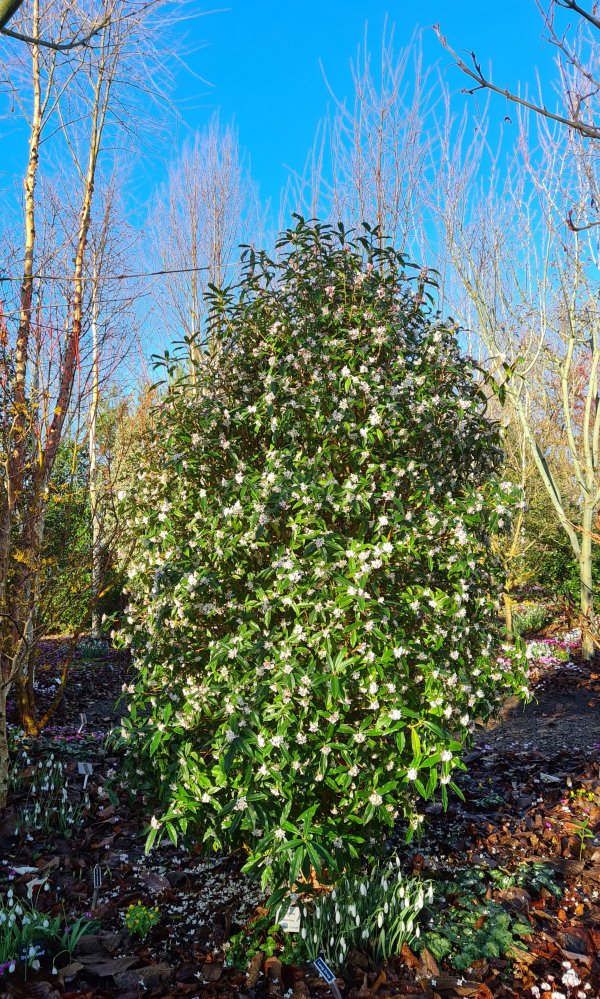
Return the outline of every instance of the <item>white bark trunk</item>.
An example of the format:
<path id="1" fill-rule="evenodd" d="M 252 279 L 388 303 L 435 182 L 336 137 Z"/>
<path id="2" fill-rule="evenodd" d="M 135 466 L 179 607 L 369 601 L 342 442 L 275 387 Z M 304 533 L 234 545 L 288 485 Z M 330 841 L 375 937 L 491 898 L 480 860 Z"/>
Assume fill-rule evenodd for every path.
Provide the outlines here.
<path id="1" fill-rule="evenodd" d="M 594 512 L 591 503 L 586 503 L 583 511 L 581 540 L 579 561 L 580 583 L 580 604 L 582 616 L 582 657 L 587 660 L 592 658 L 594 651 L 594 645 L 589 626 L 593 623 L 593 611 L 594 607 L 593 590 L 592 558 L 593 546 L 592 531 Z"/>
<path id="2" fill-rule="evenodd" d="M 91 556 L 92 566 L 92 613 L 91 632 L 93 638 L 100 638 L 100 623 L 98 606 L 101 570 L 100 561 L 101 527 L 98 503 L 96 434 L 97 430 L 97 414 L 99 399 L 99 359 L 97 286 L 94 281 L 92 296 L 92 391 L 89 414 L 89 431 L 88 435 L 89 455 L 89 492 L 92 534 L 92 552 Z"/>

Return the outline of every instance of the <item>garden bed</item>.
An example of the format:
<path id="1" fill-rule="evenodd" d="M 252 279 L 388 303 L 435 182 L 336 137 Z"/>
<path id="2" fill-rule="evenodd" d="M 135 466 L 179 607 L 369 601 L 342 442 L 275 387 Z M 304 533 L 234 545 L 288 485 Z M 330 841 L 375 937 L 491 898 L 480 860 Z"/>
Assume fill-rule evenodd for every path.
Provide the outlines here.
<path id="1" fill-rule="evenodd" d="M 421 924 L 428 947 L 420 955 L 407 948 L 381 970 L 370 966 L 364 954 L 351 953 L 338 985 L 346 997 L 437 996 L 517 997 L 541 994 L 571 997 L 600 995 L 600 715 L 600 668 L 578 662 L 575 650 L 548 644 L 534 659 L 534 700 L 526 708 L 510 704 L 497 724 L 482 735 L 467 758 L 469 770 L 460 780 L 465 802 L 454 798 L 446 814 L 431 805 L 423 843 L 404 847 L 401 829 L 392 845 L 405 869 L 435 883 L 435 898 Z M 28 997 L 164 997 L 326 995 L 330 991 L 312 969 L 278 962 L 276 941 L 271 959 L 254 958 L 250 975 L 226 963 L 244 948 L 239 935 L 233 949 L 228 942 L 247 926 L 252 945 L 252 920 L 261 915 L 262 894 L 256 884 L 241 873 L 242 857 L 203 856 L 167 845 L 144 856 L 142 813 L 120 792 L 118 804 L 111 803 L 105 787 L 117 776 L 120 761 L 104 739 L 118 712 L 114 705 L 130 670 L 125 654 L 110 652 L 100 659 L 75 661 L 66 699 L 42 741 L 20 746 L 13 797 L 1 821 L 0 892 L 33 901 L 50 916 L 96 918 L 99 925 L 71 951 L 56 957 L 57 975 L 50 968 L 60 945 L 50 944 L 24 982 L 21 964 L 0 978 L 0 995 Z M 143 942 L 128 933 L 124 921 L 129 906 L 140 902 L 159 913 L 159 921 Z M 61 659 L 60 643 L 47 643 L 42 650 L 38 680 L 50 698 Z M 67 781 L 67 800 L 61 806 L 52 790 L 39 792 L 46 772 Z M 32 815 L 35 799 L 56 809 L 50 822 Z M 79 763 L 91 763 L 92 774 L 80 773 Z M 94 869 L 102 878 L 94 898 Z"/>

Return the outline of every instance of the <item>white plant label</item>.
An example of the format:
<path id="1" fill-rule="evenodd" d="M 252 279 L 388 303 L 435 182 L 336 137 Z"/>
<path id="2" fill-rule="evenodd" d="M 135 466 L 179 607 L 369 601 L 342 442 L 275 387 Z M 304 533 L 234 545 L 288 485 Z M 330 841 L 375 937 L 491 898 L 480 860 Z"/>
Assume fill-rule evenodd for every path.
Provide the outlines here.
<path id="1" fill-rule="evenodd" d="M 301 914 L 299 906 L 290 905 L 284 915 L 279 921 L 280 929 L 287 933 L 296 933 L 300 932 L 301 922 Z"/>

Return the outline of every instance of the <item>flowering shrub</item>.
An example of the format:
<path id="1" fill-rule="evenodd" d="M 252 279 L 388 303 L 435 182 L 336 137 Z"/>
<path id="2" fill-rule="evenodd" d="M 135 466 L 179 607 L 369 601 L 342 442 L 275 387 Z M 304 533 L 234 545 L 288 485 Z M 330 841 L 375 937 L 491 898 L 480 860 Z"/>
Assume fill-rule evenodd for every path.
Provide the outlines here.
<path id="1" fill-rule="evenodd" d="M 439 789 L 444 805 L 464 739 L 524 677 L 507 655 L 499 666 L 490 654 L 500 571 L 489 550 L 489 536 L 506 522 L 510 488 L 496 478 L 501 456 L 497 428 L 486 419 L 484 399 L 452 330 L 435 317 L 427 281 L 369 229 L 354 244 L 341 229 L 301 221 L 280 240 L 278 264 L 248 249 L 240 287 L 211 293 L 210 352 L 185 367 L 168 361 L 169 379 L 158 418 L 157 446 L 140 454 L 140 472 L 121 498 L 130 533 L 140 541 L 129 565 L 129 637 L 139 671 L 123 729 L 132 786 L 145 788 L 155 805 L 147 846 L 163 835 L 190 834 L 216 849 L 244 847 L 248 870 L 261 870 L 263 883 L 290 884 L 314 875 L 330 880 L 382 847 L 387 829 L 403 816 L 412 834 L 424 818 L 420 807 Z"/>

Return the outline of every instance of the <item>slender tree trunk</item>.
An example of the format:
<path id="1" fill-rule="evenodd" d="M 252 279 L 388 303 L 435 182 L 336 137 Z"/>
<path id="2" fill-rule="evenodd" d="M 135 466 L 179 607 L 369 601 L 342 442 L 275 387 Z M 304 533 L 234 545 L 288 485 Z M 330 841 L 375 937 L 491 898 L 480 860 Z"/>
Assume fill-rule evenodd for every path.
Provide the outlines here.
<path id="1" fill-rule="evenodd" d="M 30 508 L 24 493 L 28 488 L 25 472 L 28 458 L 35 469 L 35 452 L 37 443 L 32 434 L 33 413 L 28 392 L 28 372 L 30 366 L 34 259 L 36 240 L 36 190 L 43 119 L 42 85 L 39 49 L 33 44 L 31 53 L 32 65 L 33 103 L 28 161 L 24 183 L 24 211 L 25 251 L 20 296 L 20 316 L 15 348 L 15 369 L 11 392 L 14 408 L 13 441 L 7 464 L 9 531 L 16 511 L 20 509 L 22 526 L 16 547 L 20 557 L 17 570 L 9 588 L 4 578 L 3 611 L 9 624 L 2 634 L 2 680 L 6 700 L 13 680 L 17 685 L 17 701 L 21 708 L 31 699 L 26 691 L 26 668 L 23 675 L 24 652 L 30 636 L 31 618 L 28 599 L 37 569 L 34 546 L 30 542 L 32 525 Z M 32 29 L 35 37 L 40 33 L 40 0 L 33 0 Z M 10 534 L 5 540 L 9 557 L 8 564 L 2 567 L 4 573 L 9 571 L 11 550 Z M 26 710 L 28 726 L 31 721 Z"/>
<path id="2" fill-rule="evenodd" d="M 89 491 L 92 533 L 92 614 L 91 631 L 93 639 L 100 637 L 100 625 L 98 604 L 101 581 L 100 551 L 101 539 L 101 527 L 98 502 L 96 437 L 99 396 L 99 366 L 97 285 L 94 281 L 92 296 L 92 391 L 89 414 L 88 444 L 89 448 Z"/>
<path id="3" fill-rule="evenodd" d="M 0 809 L 5 808 L 7 801 L 8 790 L 9 760 L 8 737 L 6 718 L 6 710 L 8 690 L 8 686 L 4 683 L 0 683 Z"/>
<path id="4" fill-rule="evenodd" d="M 19 583 L 21 590 L 20 617 L 23 633 L 19 654 L 20 666 L 15 678 L 16 694 L 20 723 L 26 733 L 35 736 L 39 734 L 36 708 L 35 685 L 35 658 L 37 639 L 38 611 L 41 585 L 40 572 L 46 515 L 46 507 L 43 500 L 43 492 L 47 483 L 43 483 L 37 490 L 35 499 L 29 511 L 29 517 L 23 537 L 23 548 L 27 552 L 30 574 Z"/>
<path id="5" fill-rule="evenodd" d="M 582 617 L 582 654 L 584 659 L 588 660 L 592 658 L 594 651 L 594 645 L 590 630 L 594 608 L 593 593 L 592 555 L 593 549 L 592 531 L 594 520 L 594 510 L 591 503 L 585 503 L 582 521 L 582 530 L 579 560 L 580 584 L 580 605 Z"/>
<path id="6" fill-rule="evenodd" d="M 513 628 L 513 601 L 509 592 L 506 589 L 503 595 L 504 606 L 505 625 L 507 634 L 511 639 L 514 635 Z"/>

